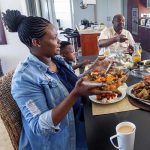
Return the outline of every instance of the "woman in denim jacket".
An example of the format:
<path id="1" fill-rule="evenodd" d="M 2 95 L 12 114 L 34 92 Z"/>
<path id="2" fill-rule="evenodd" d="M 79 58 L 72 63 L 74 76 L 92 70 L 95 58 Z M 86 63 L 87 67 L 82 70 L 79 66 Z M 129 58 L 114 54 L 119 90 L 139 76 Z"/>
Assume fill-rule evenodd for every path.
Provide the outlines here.
<path id="1" fill-rule="evenodd" d="M 82 143 L 78 144 L 78 140 L 84 140 L 85 136 L 81 135 L 76 139 L 77 133 L 82 133 L 84 129 L 80 128 L 80 132 L 75 130 L 75 120 L 73 111 L 72 106 L 76 103 L 80 96 L 85 96 L 94 94 L 98 91 L 93 90 L 98 87 L 96 86 L 83 84 L 83 79 L 78 79 L 71 68 L 64 60 L 61 56 L 55 55 L 59 49 L 60 45 L 60 41 L 57 36 L 56 28 L 47 20 L 43 18 L 39 17 L 35 17 L 31 16 L 27 17 L 23 15 L 17 10 L 7 10 L 6 13 L 3 13 L 3 20 L 6 27 L 10 32 L 18 32 L 19 37 L 21 41 L 28 47 L 30 51 L 29 55 L 23 63 L 18 66 L 14 74 L 12 81 L 12 95 L 15 100 L 21 111 L 22 123 L 23 124 L 20 138 L 19 147 L 20 150 L 75 150 L 86 149 L 86 144 Z"/>

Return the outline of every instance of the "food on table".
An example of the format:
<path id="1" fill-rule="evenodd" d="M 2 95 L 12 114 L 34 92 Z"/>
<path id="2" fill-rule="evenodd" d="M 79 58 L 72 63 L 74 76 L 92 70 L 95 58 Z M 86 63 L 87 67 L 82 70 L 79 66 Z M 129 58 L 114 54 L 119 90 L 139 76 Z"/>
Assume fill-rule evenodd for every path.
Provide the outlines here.
<path id="1" fill-rule="evenodd" d="M 113 55 L 112 54 L 111 59 L 115 61 L 115 65 L 114 63 L 115 67 L 122 69 L 120 68 L 132 68 L 133 67 L 133 63 L 132 58 L 130 55 L 126 54 L 121 54 L 121 56 L 117 55 Z"/>
<path id="2" fill-rule="evenodd" d="M 123 96 L 122 95 L 122 94 L 119 90 L 115 90 L 117 91 L 113 91 L 112 93 L 105 93 L 97 95 L 96 96 L 97 100 L 101 100 L 105 98 L 108 100 L 114 99 L 115 98 Z"/>
<path id="3" fill-rule="evenodd" d="M 145 76 L 144 80 L 141 81 L 134 85 L 132 90 L 131 93 L 136 97 L 142 100 L 142 99 L 145 100 L 150 100 L 150 76 Z"/>
<path id="4" fill-rule="evenodd" d="M 101 91 L 112 91 L 112 93 L 103 93 L 96 96 L 97 98 L 97 100 L 103 100 L 101 99 L 106 98 L 108 100 L 118 97 L 122 96 L 121 95 L 120 91 L 118 91 L 118 87 L 122 86 L 123 84 L 127 79 L 127 75 L 125 71 L 124 70 L 120 70 L 116 68 L 110 68 L 108 72 L 106 73 L 105 74 L 106 70 L 104 69 L 99 72 L 99 70 L 95 69 L 87 75 L 84 78 L 84 80 L 91 82 L 104 83 L 105 83 L 105 85 L 98 88 Z"/>
<path id="5" fill-rule="evenodd" d="M 100 72 L 96 70 L 94 70 L 90 73 L 84 77 L 84 80 L 93 82 L 93 81 L 95 82 L 104 83 L 107 85 L 100 87 L 100 90 L 107 91 L 114 91 L 126 81 L 127 77 L 126 72 L 125 74 L 124 70 L 120 70 L 115 68 L 112 68 L 112 70 L 111 68 L 107 74 L 105 74 L 105 71 L 102 71 Z"/>
<path id="6" fill-rule="evenodd" d="M 148 60 L 145 62 L 145 66 L 150 66 L 150 60 Z"/>

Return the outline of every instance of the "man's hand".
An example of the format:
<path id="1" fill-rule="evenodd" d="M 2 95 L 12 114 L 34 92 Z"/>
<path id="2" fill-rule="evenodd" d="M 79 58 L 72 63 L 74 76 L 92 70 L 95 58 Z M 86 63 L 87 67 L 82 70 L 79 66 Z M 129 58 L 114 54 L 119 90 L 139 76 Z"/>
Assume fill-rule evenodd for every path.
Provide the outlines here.
<path id="1" fill-rule="evenodd" d="M 127 40 L 128 40 L 125 35 L 119 34 L 121 35 L 116 36 L 116 41 L 122 43 L 126 41 Z"/>
<path id="2" fill-rule="evenodd" d="M 132 45 L 129 45 L 127 49 L 128 53 L 131 54 L 134 52 L 134 49 Z"/>

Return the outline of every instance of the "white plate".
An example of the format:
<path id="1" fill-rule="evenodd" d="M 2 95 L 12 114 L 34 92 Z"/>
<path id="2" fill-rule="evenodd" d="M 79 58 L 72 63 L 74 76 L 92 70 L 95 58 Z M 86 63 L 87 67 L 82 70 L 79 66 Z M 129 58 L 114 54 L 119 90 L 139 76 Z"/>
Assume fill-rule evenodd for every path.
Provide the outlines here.
<path id="1" fill-rule="evenodd" d="M 144 64 L 148 61 L 150 61 L 150 59 L 145 60 L 141 61 L 143 62 L 145 67 L 146 67 L 147 72 L 149 72 L 150 74 L 150 65 L 148 65 Z"/>
<path id="2" fill-rule="evenodd" d="M 134 86 L 133 84 L 132 86 L 131 86 L 127 88 L 127 94 L 136 100 L 137 100 L 148 105 L 150 105 L 150 103 L 144 101 L 144 99 L 137 98 L 137 97 L 132 94 L 132 90 Z"/>
<path id="3" fill-rule="evenodd" d="M 147 61 L 150 61 L 150 59 L 145 60 L 141 61 L 144 62 L 144 66 Z"/>
<path id="4" fill-rule="evenodd" d="M 117 89 L 122 93 L 121 97 L 117 97 L 110 100 L 108 100 L 105 98 L 101 100 L 97 100 L 96 95 L 89 96 L 89 99 L 94 102 L 96 103 L 103 104 L 110 104 L 118 102 L 122 100 L 123 100 L 123 99 L 126 95 L 126 86 L 121 86 Z"/>

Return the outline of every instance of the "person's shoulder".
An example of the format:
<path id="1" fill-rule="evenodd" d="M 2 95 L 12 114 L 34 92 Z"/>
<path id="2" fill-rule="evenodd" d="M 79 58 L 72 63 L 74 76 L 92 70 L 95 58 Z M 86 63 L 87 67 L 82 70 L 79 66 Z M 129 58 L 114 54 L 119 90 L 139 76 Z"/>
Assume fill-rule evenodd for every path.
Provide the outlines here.
<path id="1" fill-rule="evenodd" d="M 107 32 L 111 29 L 109 27 L 105 27 L 101 32 Z"/>
<path id="2" fill-rule="evenodd" d="M 131 34 L 129 30 L 125 29 L 123 29 L 123 33 L 126 33 Z"/>
<path id="3" fill-rule="evenodd" d="M 112 28 L 110 27 L 105 27 L 107 28 L 103 29 L 100 35 L 99 40 L 103 39 L 107 39 L 111 36 L 112 30 Z"/>
<path id="4" fill-rule="evenodd" d="M 55 55 L 54 58 L 56 61 L 62 64 L 66 65 L 67 63 L 61 55 Z"/>
<path id="5" fill-rule="evenodd" d="M 68 61 L 67 63 L 61 55 L 56 55 L 54 58 L 55 60 L 64 65 L 70 70 L 74 70 L 72 68 L 72 65 L 68 64 Z"/>
<path id="6" fill-rule="evenodd" d="M 34 66 L 36 65 L 32 65 L 30 61 L 29 62 L 27 58 L 24 62 L 20 62 L 15 70 L 13 77 L 14 80 L 19 80 L 17 81 L 22 80 L 28 78 L 32 79 L 32 77 L 33 79 L 35 75 L 36 77 L 38 70 L 37 72 L 38 69 Z"/>
<path id="7" fill-rule="evenodd" d="M 55 55 L 54 58 L 56 60 L 64 62 L 65 61 L 64 58 L 60 55 Z"/>
<path id="8" fill-rule="evenodd" d="M 101 34 L 104 35 L 109 35 L 113 33 L 114 31 L 113 27 L 106 27 L 106 28 L 102 30 Z"/>

